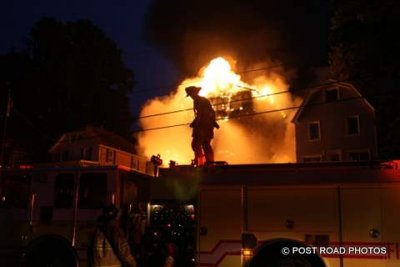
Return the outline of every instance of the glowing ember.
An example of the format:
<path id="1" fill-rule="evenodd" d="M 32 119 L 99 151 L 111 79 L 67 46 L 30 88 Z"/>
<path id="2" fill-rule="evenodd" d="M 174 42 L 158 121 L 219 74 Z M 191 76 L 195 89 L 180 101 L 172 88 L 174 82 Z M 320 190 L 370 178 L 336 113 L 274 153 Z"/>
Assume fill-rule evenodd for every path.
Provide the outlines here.
<path id="1" fill-rule="evenodd" d="M 279 109 L 295 106 L 300 100 L 294 101 L 289 93 L 275 93 L 287 91 L 288 86 L 282 77 L 275 73 L 265 73 L 246 83 L 242 81 L 240 76 L 234 72 L 226 59 L 219 57 L 211 61 L 208 66 L 201 69 L 198 77 L 187 79 L 183 81 L 176 91 L 167 96 L 148 101 L 142 109 L 141 116 L 143 117 L 154 114 L 165 113 L 169 114 L 143 118 L 140 123 L 143 129 L 161 128 L 161 129 L 141 132 L 138 136 L 139 145 L 145 155 L 149 157 L 154 154 L 160 154 L 166 164 L 171 160 L 175 161 L 179 164 L 189 164 L 193 158 L 193 153 L 190 146 L 191 138 L 191 128 L 187 125 L 193 120 L 192 102 L 185 94 L 184 88 L 190 85 L 201 86 L 200 95 L 208 97 L 213 104 L 217 114 L 221 128 L 215 131 L 215 137 L 213 143 L 216 160 L 232 163 L 294 162 L 295 158 L 294 128 L 289 121 L 296 110 L 285 111 L 279 111 Z M 273 110 L 278 110 L 279 112 L 266 112 Z"/>

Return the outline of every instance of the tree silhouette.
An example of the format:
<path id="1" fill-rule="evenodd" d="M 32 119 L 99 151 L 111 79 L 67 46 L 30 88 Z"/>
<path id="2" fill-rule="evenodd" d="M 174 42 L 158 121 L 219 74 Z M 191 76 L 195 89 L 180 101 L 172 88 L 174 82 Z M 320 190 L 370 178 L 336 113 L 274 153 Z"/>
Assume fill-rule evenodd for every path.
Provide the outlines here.
<path id="1" fill-rule="evenodd" d="M 400 99 L 400 42 L 397 34 L 400 23 L 400 6 L 397 1 L 391 0 L 335 0 L 333 7 L 332 27 L 330 38 L 330 62 L 332 74 L 339 80 L 347 79 L 356 85 L 376 109 L 379 151 L 382 158 L 394 158 L 400 156 L 400 142 L 398 137 L 400 133 L 400 110 L 398 106 Z"/>
<path id="2" fill-rule="evenodd" d="M 16 138 L 21 142 L 29 145 L 38 160 L 43 160 L 48 149 L 63 132 L 72 131 L 89 125 L 102 126 L 127 138 L 133 118 L 129 111 L 129 94 L 133 88 L 134 84 L 132 71 L 125 67 L 122 58 L 122 53 L 110 38 L 106 36 L 103 31 L 87 20 L 81 20 L 74 22 L 60 22 L 50 18 L 42 18 L 34 26 L 30 35 L 26 51 L 19 53 L 4 55 L 0 58 L 0 69 L 5 71 L 1 73 L 2 99 L 5 99 L 5 89 L 10 88 L 13 101 L 13 113 L 9 120 L 9 137 Z"/>

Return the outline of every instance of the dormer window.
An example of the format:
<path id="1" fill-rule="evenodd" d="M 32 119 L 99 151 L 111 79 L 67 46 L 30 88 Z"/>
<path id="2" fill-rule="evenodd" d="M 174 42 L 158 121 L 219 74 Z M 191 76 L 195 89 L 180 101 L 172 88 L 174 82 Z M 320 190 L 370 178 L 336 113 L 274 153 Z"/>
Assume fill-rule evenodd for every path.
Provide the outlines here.
<path id="1" fill-rule="evenodd" d="M 337 88 L 333 88 L 335 89 L 326 89 L 325 92 L 325 102 L 334 102 L 339 100 L 339 89 Z"/>

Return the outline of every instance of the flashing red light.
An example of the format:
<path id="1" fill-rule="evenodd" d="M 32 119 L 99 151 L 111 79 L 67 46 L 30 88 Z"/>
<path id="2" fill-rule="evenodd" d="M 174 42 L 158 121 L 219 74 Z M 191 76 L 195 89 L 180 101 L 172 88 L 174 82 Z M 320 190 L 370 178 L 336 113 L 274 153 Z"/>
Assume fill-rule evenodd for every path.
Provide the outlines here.
<path id="1" fill-rule="evenodd" d="M 31 165 L 20 165 L 19 168 L 22 169 L 31 169 L 34 167 Z"/>

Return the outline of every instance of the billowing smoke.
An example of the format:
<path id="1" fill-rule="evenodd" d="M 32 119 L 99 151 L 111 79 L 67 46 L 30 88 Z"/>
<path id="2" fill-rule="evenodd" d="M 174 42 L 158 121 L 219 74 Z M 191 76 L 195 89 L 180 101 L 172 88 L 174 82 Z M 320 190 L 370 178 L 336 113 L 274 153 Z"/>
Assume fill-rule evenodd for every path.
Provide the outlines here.
<path id="1" fill-rule="evenodd" d="M 144 106 L 141 113 L 141 126 L 145 130 L 138 135 L 139 146 L 142 152 L 149 157 L 156 154 L 160 154 L 167 164 L 170 159 L 180 164 L 189 164 L 194 157 L 190 146 L 191 140 L 191 129 L 188 124 L 192 121 L 194 116 L 192 108 L 193 104 L 191 98 L 187 98 L 184 89 L 187 85 L 203 86 L 201 93 L 218 103 L 214 107 L 219 118 L 220 129 L 215 131 L 215 137 L 212 144 L 215 150 L 215 157 L 217 161 L 225 161 L 231 164 L 242 164 L 276 162 L 295 162 L 295 142 L 293 126 L 291 120 L 296 109 L 287 109 L 298 105 L 300 100 L 292 97 L 288 90 L 288 86 L 283 77 L 275 71 L 264 71 L 259 75 L 252 74 L 250 80 L 242 81 L 239 75 L 224 69 L 220 74 L 217 68 L 211 70 L 212 82 L 207 75 L 214 63 L 224 63 L 223 58 L 212 60 L 209 66 L 200 70 L 198 76 L 184 80 L 178 88 L 169 95 L 148 101 Z M 222 107 L 219 103 L 225 103 Z"/>
<path id="2" fill-rule="evenodd" d="M 298 73 L 295 80 L 289 81 L 291 85 L 305 79 L 311 79 L 307 76 L 316 67 L 327 63 L 327 49 L 329 18 L 328 1 L 302 0 L 304 1 L 290 0 L 273 1 L 269 0 L 205 0 L 201 1 L 191 0 L 153 0 L 147 13 L 144 34 L 146 40 L 172 61 L 183 77 L 194 76 L 200 68 L 208 63 L 211 58 L 229 55 L 239 61 L 238 69 L 247 69 L 257 62 L 265 62 L 265 60 L 277 60 L 283 63 L 286 69 L 295 69 Z"/>
<path id="3" fill-rule="evenodd" d="M 185 97 L 184 88 L 189 85 L 204 85 L 202 68 L 217 56 L 236 60 L 235 71 L 241 75 L 242 84 L 232 85 L 230 90 L 242 89 L 229 97 L 232 102 L 226 115 L 219 105 L 214 107 L 220 115 L 220 129 L 215 131 L 214 146 L 217 160 L 238 163 L 295 162 L 295 142 L 293 126 L 290 122 L 296 109 L 279 111 L 299 104 L 299 100 L 288 93 L 274 95 L 267 97 L 267 94 L 286 91 L 292 88 L 300 88 L 311 81 L 314 68 L 327 63 L 328 1 L 306 0 L 302 1 L 288 0 L 275 1 L 263 0 L 202 0 L 153 0 L 146 16 L 144 31 L 144 38 L 173 63 L 179 72 L 182 82 L 170 95 L 147 101 L 142 110 L 140 124 L 145 131 L 138 135 L 140 149 L 148 156 L 159 153 L 164 161 L 173 160 L 181 164 L 188 164 L 194 157 L 190 147 L 191 137 L 191 129 L 188 125 L 193 118 L 192 103 L 191 99 Z M 250 104 L 243 102 L 243 106 L 235 100 L 241 95 L 246 95 L 246 89 L 254 98 Z M 206 94 L 210 99 L 227 98 L 224 94 Z M 150 114 L 173 112 L 165 115 L 146 117 Z M 280 68 L 272 68 L 277 62 L 281 63 Z"/>

